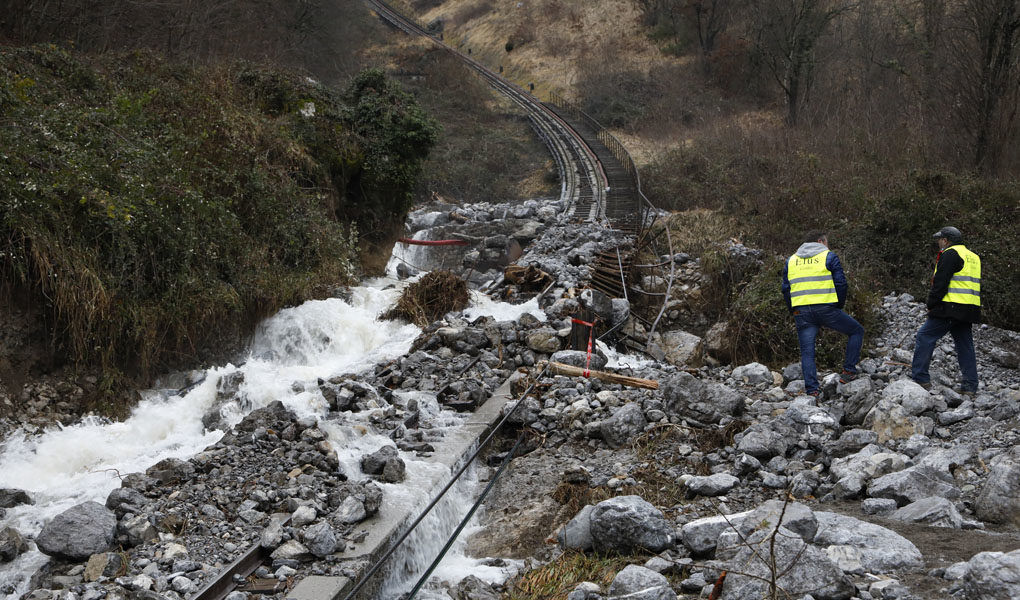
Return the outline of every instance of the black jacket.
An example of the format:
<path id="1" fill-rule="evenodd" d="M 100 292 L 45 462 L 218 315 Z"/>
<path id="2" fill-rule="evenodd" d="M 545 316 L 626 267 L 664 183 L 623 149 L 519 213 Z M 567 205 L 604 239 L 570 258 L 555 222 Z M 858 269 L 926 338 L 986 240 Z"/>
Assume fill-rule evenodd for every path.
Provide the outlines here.
<path id="1" fill-rule="evenodd" d="M 950 247 L 941 252 L 937 260 L 937 266 L 932 281 L 926 304 L 929 316 L 939 318 L 945 318 L 974 323 L 981 323 L 980 306 L 942 301 L 948 290 L 952 276 L 963 268 L 964 262 L 956 250 Z"/>

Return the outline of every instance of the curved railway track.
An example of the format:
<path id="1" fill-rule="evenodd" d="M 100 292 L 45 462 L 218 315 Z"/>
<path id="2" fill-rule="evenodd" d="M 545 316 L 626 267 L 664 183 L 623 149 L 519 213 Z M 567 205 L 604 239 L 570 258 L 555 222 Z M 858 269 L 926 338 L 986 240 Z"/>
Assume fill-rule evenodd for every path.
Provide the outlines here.
<path id="1" fill-rule="evenodd" d="M 596 121 L 575 105 L 554 94 L 546 103 L 435 37 L 419 25 L 380 0 L 364 0 L 380 17 L 398 29 L 411 35 L 423 37 L 463 61 L 490 85 L 526 111 L 534 128 L 553 156 L 561 178 L 561 201 L 565 201 L 567 216 L 576 221 L 601 222 L 640 238 L 652 206 L 641 191 L 639 176 L 631 158 L 621 143 Z M 275 582 L 266 581 L 264 590 L 249 576 L 269 557 L 267 552 L 256 543 L 198 592 L 190 600 L 221 600 L 247 580 L 247 592 L 272 593 L 276 591 Z M 612 296 L 627 297 L 631 252 L 623 252 L 618 248 L 603 253 L 596 258 L 592 286 Z M 653 239 L 643 243 L 656 244 Z M 673 255 L 671 242 L 668 251 Z"/>
<path id="2" fill-rule="evenodd" d="M 458 51 L 432 35 L 419 25 L 380 0 L 366 0 L 367 4 L 383 19 L 400 30 L 412 35 L 424 37 L 440 48 L 454 55 L 472 69 L 493 88 L 513 101 L 527 112 L 535 129 L 556 160 L 561 179 L 561 199 L 567 201 L 568 215 L 578 220 L 591 221 L 604 221 L 610 213 L 607 209 L 607 200 L 611 195 L 615 200 L 620 194 L 608 194 L 614 187 L 616 170 L 606 171 L 606 154 L 601 155 L 591 142 L 572 125 L 567 111 L 557 109 L 555 105 L 545 103 L 467 55 Z"/>

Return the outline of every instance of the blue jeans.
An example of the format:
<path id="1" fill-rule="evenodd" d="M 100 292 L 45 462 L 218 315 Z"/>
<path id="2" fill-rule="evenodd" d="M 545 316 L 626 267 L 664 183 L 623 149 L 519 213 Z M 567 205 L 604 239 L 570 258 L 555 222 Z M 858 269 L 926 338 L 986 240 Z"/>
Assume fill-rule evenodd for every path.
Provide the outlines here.
<path id="1" fill-rule="evenodd" d="M 971 323 L 952 319 L 929 316 L 916 335 L 911 377 L 915 381 L 922 384 L 930 382 L 929 367 L 936 344 L 947 332 L 952 335 L 962 377 L 961 386 L 964 391 L 977 391 L 978 385 L 977 365 Z"/>
<path id="2" fill-rule="evenodd" d="M 856 365 L 859 360 L 863 342 L 864 328 L 853 318 L 833 305 L 819 304 L 795 307 L 794 317 L 796 324 L 801 354 L 801 362 L 806 392 L 811 393 L 818 391 L 819 387 L 817 376 L 815 357 L 815 342 L 819 329 L 823 327 L 834 330 L 848 336 L 843 367 L 847 372 L 856 373 Z"/>

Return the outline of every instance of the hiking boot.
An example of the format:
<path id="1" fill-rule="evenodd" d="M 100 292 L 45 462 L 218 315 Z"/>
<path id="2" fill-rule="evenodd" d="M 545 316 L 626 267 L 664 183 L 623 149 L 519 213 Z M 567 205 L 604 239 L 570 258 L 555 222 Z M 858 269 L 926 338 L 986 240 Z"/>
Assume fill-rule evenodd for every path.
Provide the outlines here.
<path id="1" fill-rule="evenodd" d="M 849 370 L 844 369 L 841 373 L 839 377 L 839 384 L 846 384 L 852 381 L 857 378 L 858 374 L 859 373 L 847 371 Z"/>
<path id="2" fill-rule="evenodd" d="M 809 392 L 805 392 L 805 395 L 810 396 L 816 399 L 817 400 L 821 398 L 821 391 L 819 390 L 814 390 L 816 391 Z"/>
<path id="3" fill-rule="evenodd" d="M 972 398 L 976 395 L 977 391 L 975 390 L 963 389 L 961 388 L 957 388 L 953 390 L 961 396 L 967 397 L 968 398 Z"/>
<path id="4" fill-rule="evenodd" d="M 917 380 L 911 380 L 913 381 L 924 389 L 928 391 L 930 391 L 933 385 L 929 382 L 924 382 L 924 383 L 916 381 Z"/>

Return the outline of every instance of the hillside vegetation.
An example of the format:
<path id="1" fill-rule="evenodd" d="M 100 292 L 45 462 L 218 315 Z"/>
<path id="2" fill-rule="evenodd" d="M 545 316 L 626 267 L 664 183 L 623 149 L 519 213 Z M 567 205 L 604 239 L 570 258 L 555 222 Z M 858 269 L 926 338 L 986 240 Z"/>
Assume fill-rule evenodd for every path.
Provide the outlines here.
<path id="1" fill-rule="evenodd" d="M 254 322 L 284 306 L 328 294 L 358 275 L 358 239 L 401 221 L 438 128 L 413 99 L 377 69 L 360 73 L 343 91 L 304 77 L 243 62 L 188 66 L 146 51 L 107 54 L 85 58 L 48 45 L 23 48 L 0 47 L 0 266 L 3 302 L 26 301 L 41 307 L 49 323 L 54 353 L 79 366 L 100 365 L 112 389 L 123 376 L 143 376 L 157 368 L 194 364 L 197 351 L 222 345 L 249 331 Z"/>

